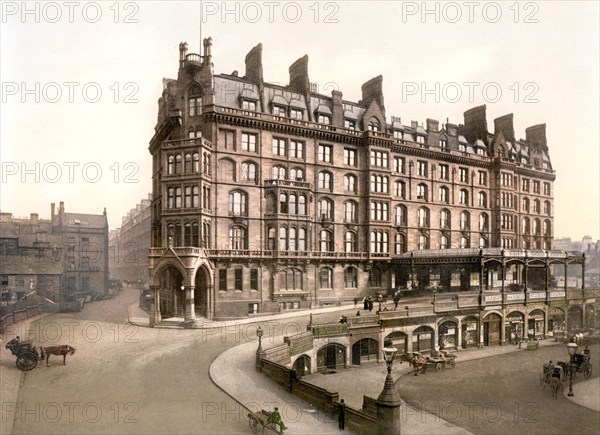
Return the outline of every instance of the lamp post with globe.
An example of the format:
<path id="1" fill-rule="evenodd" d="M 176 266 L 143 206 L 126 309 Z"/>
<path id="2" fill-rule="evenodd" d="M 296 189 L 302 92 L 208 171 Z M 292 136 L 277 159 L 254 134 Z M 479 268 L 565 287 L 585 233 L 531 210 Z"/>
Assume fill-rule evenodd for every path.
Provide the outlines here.
<path id="1" fill-rule="evenodd" d="M 377 435 L 392 434 L 400 434 L 401 425 L 400 414 L 401 399 L 395 388 L 393 379 L 391 374 L 393 363 L 393 359 L 397 352 L 396 348 L 391 346 L 387 346 L 383 348 L 384 357 L 387 365 L 387 375 L 385 381 L 384 387 L 376 402 L 377 410 Z"/>

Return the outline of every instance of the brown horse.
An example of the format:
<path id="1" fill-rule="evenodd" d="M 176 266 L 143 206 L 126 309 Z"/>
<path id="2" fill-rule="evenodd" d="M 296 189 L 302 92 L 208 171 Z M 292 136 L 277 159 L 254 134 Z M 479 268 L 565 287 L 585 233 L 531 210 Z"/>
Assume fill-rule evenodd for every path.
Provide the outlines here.
<path id="1" fill-rule="evenodd" d="M 74 354 L 76 349 L 68 345 L 61 345 L 55 346 L 42 347 L 42 359 L 45 355 L 46 364 L 49 368 L 49 356 L 54 355 L 63 356 L 63 365 L 66 365 L 66 356 Z"/>
<path id="2" fill-rule="evenodd" d="M 419 369 L 421 369 L 423 374 L 425 373 L 427 365 L 427 359 L 424 357 L 420 355 L 415 355 L 410 362 L 414 368 L 414 376 L 418 376 Z"/>

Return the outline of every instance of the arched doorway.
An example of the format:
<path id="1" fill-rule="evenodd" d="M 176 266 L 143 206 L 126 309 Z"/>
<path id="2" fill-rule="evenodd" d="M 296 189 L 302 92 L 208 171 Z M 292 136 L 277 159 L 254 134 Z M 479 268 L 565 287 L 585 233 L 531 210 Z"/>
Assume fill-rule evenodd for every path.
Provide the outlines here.
<path id="1" fill-rule="evenodd" d="M 352 365 L 359 365 L 364 362 L 377 361 L 378 353 L 378 341 L 374 339 L 368 338 L 364 338 L 353 344 L 352 349 Z"/>
<path id="2" fill-rule="evenodd" d="M 525 328 L 524 319 L 524 314 L 520 312 L 516 311 L 508 314 L 505 319 L 505 340 L 512 344 L 516 344 L 520 341 L 524 339 Z"/>
<path id="3" fill-rule="evenodd" d="M 331 370 L 341 369 L 346 367 L 346 348 L 342 345 L 334 343 L 330 344 L 327 344 L 317 351 L 317 371 L 320 372 Z"/>
<path id="4" fill-rule="evenodd" d="M 178 269 L 173 266 L 168 266 L 160 273 L 159 284 L 159 310 L 162 318 L 177 317 L 183 317 L 185 302 L 185 294 L 181 290 L 183 283 L 183 275 Z"/>
<path id="5" fill-rule="evenodd" d="M 457 322 L 449 320 L 441 323 L 438 328 L 438 345 L 440 350 L 456 349 L 458 341 L 458 331 Z"/>
<path id="6" fill-rule="evenodd" d="M 462 348 L 468 348 L 477 347 L 479 342 L 479 333 L 478 320 L 475 316 L 470 316 L 465 318 L 462 322 L 462 342 L 461 344 Z"/>
<path id="7" fill-rule="evenodd" d="M 210 275 L 205 266 L 201 266 L 196 272 L 194 294 L 194 307 L 197 317 L 209 317 L 209 292 L 211 287 L 210 282 Z"/>
<path id="8" fill-rule="evenodd" d="M 597 310 L 595 310 L 593 305 L 591 304 L 586 304 L 585 307 L 585 328 L 588 329 L 594 329 L 598 326 L 597 323 Z"/>
<path id="9" fill-rule="evenodd" d="M 567 312 L 567 330 L 569 334 L 575 333 L 582 328 L 583 324 L 583 315 L 582 308 L 577 305 L 570 307 Z"/>
<path id="10" fill-rule="evenodd" d="M 397 331 L 391 333 L 386 336 L 384 340 L 385 346 L 390 345 L 396 348 L 398 352 L 396 353 L 397 357 L 407 352 L 408 341 L 407 336 L 404 332 Z"/>
<path id="11" fill-rule="evenodd" d="M 483 337 L 484 341 L 484 346 L 495 345 L 500 344 L 501 317 L 499 314 L 494 313 L 490 313 L 483 319 L 484 335 Z"/>
<path id="12" fill-rule="evenodd" d="M 545 315 L 543 311 L 539 309 L 537 309 L 530 312 L 528 318 L 528 338 L 534 338 L 539 339 L 544 337 L 546 332 L 544 327 L 545 321 Z"/>
<path id="13" fill-rule="evenodd" d="M 310 357 L 306 355 L 301 355 L 301 356 L 297 358 L 293 365 L 293 369 L 295 369 L 298 374 L 299 377 L 306 375 L 306 374 L 310 374 L 311 368 L 311 364 Z"/>
<path id="14" fill-rule="evenodd" d="M 564 312 L 562 309 L 554 307 L 550 310 L 548 322 L 549 322 L 548 329 L 553 332 L 554 337 L 555 336 L 563 334 L 565 329 L 565 317 Z"/>
<path id="15" fill-rule="evenodd" d="M 435 343 L 434 339 L 435 336 L 433 328 L 426 326 L 421 326 L 414 331 L 412 335 L 412 350 L 415 352 L 426 353 L 430 353 L 434 348 Z"/>

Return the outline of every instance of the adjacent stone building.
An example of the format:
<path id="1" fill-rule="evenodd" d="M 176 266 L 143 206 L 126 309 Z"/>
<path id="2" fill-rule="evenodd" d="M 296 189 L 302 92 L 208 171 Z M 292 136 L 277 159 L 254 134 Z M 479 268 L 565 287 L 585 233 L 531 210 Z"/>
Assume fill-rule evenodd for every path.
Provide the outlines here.
<path id="1" fill-rule="evenodd" d="M 553 237 L 553 183 L 556 177 L 550 162 L 545 123 L 526 128 L 524 140 L 516 138 L 512 113 L 495 119 L 492 130 L 488 130 L 485 105 L 465 111 L 463 124 L 433 121 L 403 123 L 400 117 L 386 114 L 381 75 L 362 84 L 362 99 L 357 102 L 344 100 L 340 90 L 325 96 L 309 79 L 307 55 L 290 65 L 288 86 L 266 83 L 263 78 L 262 44 L 252 48 L 245 59 L 245 75 L 213 73 L 212 40 L 204 39 L 204 55 L 188 53 L 187 43 L 181 43 L 177 79 L 164 79 L 155 132 L 148 148 L 153 158 L 152 239 L 149 261 L 154 323 L 165 317 L 183 317 L 190 325 L 197 316 L 222 319 L 330 304 L 402 289 L 416 282 L 394 259 L 412 251 L 462 249 L 551 250 Z M 516 262 L 506 271 L 519 286 L 526 282 L 523 264 Z M 450 274 L 444 277 L 431 277 L 441 285 L 452 280 Z M 466 276 L 458 281 L 470 285 Z"/>

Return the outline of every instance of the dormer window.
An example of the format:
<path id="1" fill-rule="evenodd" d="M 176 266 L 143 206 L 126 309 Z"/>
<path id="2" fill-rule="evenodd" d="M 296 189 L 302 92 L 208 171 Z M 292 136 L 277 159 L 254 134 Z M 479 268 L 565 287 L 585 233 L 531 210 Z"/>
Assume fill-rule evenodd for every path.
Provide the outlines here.
<path id="1" fill-rule="evenodd" d="M 302 120 L 303 118 L 303 110 L 299 109 L 291 108 L 290 111 L 290 118 L 295 119 Z"/>
<path id="2" fill-rule="evenodd" d="M 380 127 L 379 122 L 375 119 L 374 119 L 370 121 L 368 125 L 368 130 L 371 131 L 379 132 L 380 131 Z"/>
<path id="3" fill-rule="evenodd" d="M 459 143 L 459 151 L 462 152 L 466 152 L 466 145 L 462 143 Z"/>
<path id="4" fill-rule="evenodd" d="M 403 132 L 399 130 L 394 130 L 393 132 L 393 136 L 394 138 L 402 140 L 403 138 Z"/>
<path id="5" fill-rule="evenodd" d="M 356 120 L 346 119 L 344 121 L 344 126 L 345 128 L 355 130 L 356 128 Z"/>
<path id="6" fill-rule="evenodd" d="M 252 111 L 256 111 L 256 101 L 244 99 L 242 101 L 242 109 L 245 110 Z"/>
<path id="7" fill-rule="evenodd" d="M 285 107 L 277 105 L 273 105 L 272 112 L 273 115 L 282 117 L 286 117 L 287 115 L 287 111 Z"/>
<path id="8" fill-rule="evenodd" d="M 425 137 L 421 135 L 417 135 L 417 142 L 420 144 L 425 144 Z"/>
<path id="9" fill-rule="evenodd" d="M 319 113 L 317 116 L 317 122 L 321 124 L 331 125 L 331 117 L 327 115 Z"/>
<path id="10" fill-rule="evenodd" d="M 477 150 L 476 154 L 479 155 L 483 155 L 481 156 L 485 155 L 484 150 L 483 148 L 478 147 Z"/>
<path id="11" fill-rule="evenodd" d="M 439 145 L 442 150 L 447 150 L 448 144 L 446 139 L 440 139 L 439 141 Z"/>

